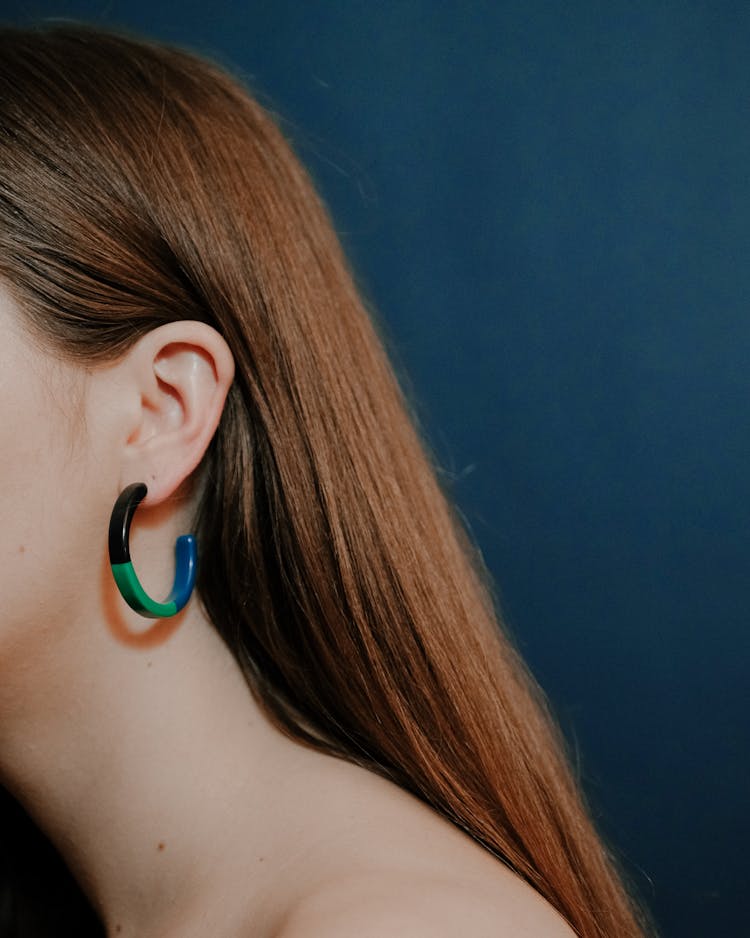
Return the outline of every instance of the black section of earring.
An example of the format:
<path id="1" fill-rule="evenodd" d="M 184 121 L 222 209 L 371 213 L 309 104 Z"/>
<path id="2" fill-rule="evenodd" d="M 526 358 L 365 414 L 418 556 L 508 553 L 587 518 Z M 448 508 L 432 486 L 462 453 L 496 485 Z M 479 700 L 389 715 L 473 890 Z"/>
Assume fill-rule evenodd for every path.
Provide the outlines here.
<path id="1" fill-rule="evenodd" d="M 123 490 L 116 500 L 110 520 L 109 533 L 109 555 L 111 564 L 118 564 L 130 562 L 129 541 L 129 531 L 133 515 L 138 505 L 147 493 L 147 487 L 145 483 L 132 483 Z"/>

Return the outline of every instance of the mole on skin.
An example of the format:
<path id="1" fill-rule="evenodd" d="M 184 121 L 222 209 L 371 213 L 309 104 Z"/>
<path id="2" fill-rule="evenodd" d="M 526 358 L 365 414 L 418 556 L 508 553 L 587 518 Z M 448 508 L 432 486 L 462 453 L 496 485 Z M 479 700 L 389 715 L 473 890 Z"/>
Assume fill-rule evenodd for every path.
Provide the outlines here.
<path id="1" fill-rule="evenodd" d="M 158 848 L 160 851 L 164 850 L 164 846 L 165 846 L 163 842 L 159 842 L 158 847 Z"/>

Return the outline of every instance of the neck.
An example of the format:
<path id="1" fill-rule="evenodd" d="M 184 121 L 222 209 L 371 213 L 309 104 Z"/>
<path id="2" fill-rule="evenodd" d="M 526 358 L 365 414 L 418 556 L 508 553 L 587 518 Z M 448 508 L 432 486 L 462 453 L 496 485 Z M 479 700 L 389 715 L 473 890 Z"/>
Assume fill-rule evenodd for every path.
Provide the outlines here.
<path id="1" fill-rule="evenodd" d="M 252 923 L 259 935 L 310 879 L 310 864 L 303 864 L 302 833 L 316 815 L 309 790 L 309 768 L 323 757 L 288 740 L 272 726 L 255 702 L 236 661 L 194 600 L 179 616 L 147 626 L 148 632 L 124 644 L 122 631 L 99 623 L 86 628 L 80 621 L 37 630 L 31 647 L 8 668 L 0 690 L 0 779 L 56 846 L 112 936 L 156 934 L 233 934 L 232 917 Z M 141 631 L 145 621 L 133 614 Z"/>

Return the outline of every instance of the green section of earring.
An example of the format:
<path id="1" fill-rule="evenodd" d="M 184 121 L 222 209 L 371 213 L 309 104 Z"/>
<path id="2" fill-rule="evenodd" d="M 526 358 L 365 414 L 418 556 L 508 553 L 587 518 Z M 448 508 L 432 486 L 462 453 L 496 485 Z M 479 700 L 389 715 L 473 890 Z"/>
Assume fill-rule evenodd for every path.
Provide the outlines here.
<path id="1" fill-rule="evenodd" d="M 174 615 L 177 611 L 177 605 L 174 601 L 167 603 L 160 603 L 151 599 L 143 589 L 134 570 L 132 562 L 120 564 L 112 564 L 111 568 L 116 582 L 123 597 L 134 610 L 147 617 L 168 617 Z"/>

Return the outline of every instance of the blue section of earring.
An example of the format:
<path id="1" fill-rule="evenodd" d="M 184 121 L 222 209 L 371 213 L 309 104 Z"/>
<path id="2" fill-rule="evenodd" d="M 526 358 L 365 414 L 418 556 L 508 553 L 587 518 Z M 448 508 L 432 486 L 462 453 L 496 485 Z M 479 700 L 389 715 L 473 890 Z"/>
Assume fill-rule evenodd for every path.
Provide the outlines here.
<path id="1" fill-rule="evenodd" d="M 172 589 L 166 601 L 175 603 L 176 611 L 180 611 L 189 601 L 195 582 L 197 570 L 197 543 L 193 534 L 188 534 L 177 537 L 175 544 L 175 551 L 176 571 Z"/>
<path id="2" fill-rule="evenodd" d="M 109 551 L 110 563 L 115 581 L 121 594 L 130 607 L 147 618 L 164 618 L 176 614 L 187 604 L 195 584 L 197 568 L 197 544 L 194 536 L 189 534 L 178 537 L 175 544 L 175 575 L 172 588 L 167 598 L 162 602 L 155 601 L 144 591 L 132 565 L 129 548 L 130 525 L 137 506 L 147 493 L 146 483 L 133 483 L 126 487 L 115 502 L 109 525 Z"/>

